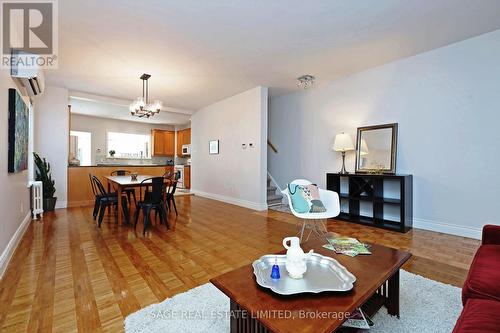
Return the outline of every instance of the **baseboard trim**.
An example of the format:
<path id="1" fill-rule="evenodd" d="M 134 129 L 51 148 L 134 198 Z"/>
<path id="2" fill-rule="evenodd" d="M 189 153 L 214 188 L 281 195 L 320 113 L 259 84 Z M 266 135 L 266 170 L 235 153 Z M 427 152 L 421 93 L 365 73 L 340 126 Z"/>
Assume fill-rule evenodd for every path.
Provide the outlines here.
<path id="1" fill-rule="evenodd" d="M 267 210 L 267 203 L 258 203 L 240 199 L 207 192 L 201 191 L 195 189 L 191 189 L 190 192 L 196 195 L 219 201 L 247 208 L 254 210 L 261 211 Z"/>
<path id="2" fill-rule="evenodd" d="M 413 218 L 413 226 L 414 228 L 427 230 L 449 234 L 464 237 L 472 238 L 477 239 L 481 239 L 482 232 L 482 228 L 476 228 L 459 225 L 448 223 L 422 219 Z"/>
<path id="3" fill-rule="evenodd" d="M 27 228 L 31 220 L 31 212 L 29 212 L 23 220 L 9 242 L 4 250 L 0 256 L 0 279 L 2 279 L 4 274 L 11 259 L 15 251 Z"/>
<path id="4" fill-rule="evenodd" d="M 62 209 L 67 208 L 67 201 L 57 201 L 55 207 L 55 209 Z"/>
<path id="5" fill-rule="evenodd" d="M 94 205 L 95 201 L 96 200 L 84 200 L 80 201 L 71 201 L 67 203 L 66 208 L 81 207 L 85 206 L 89 206 Z"/>

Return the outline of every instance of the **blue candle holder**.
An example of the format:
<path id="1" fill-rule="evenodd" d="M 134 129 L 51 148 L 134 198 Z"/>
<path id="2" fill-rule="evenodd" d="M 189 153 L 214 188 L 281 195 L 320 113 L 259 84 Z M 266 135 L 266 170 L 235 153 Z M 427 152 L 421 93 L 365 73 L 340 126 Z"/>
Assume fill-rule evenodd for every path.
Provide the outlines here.
<path id="1" fill-rule="evenodd" d="M 277 263 L 277 259 L 276 258 L 275 263 L 272 267 L 271 278 L 274 279 L 280 279 L 280 272 L 279 267 Z"/>

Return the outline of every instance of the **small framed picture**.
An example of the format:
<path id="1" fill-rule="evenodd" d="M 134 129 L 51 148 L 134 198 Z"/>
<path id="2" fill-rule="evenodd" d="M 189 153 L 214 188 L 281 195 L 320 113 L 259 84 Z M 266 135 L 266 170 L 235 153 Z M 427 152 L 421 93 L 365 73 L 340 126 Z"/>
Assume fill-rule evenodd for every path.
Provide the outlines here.
<path id="1" fill-rule="evenodd" d="M 219 154 L 219 140 L 212 140 L 210 141 L 209 142 L 209 154 L 211 155 L 215 154 Z"/>

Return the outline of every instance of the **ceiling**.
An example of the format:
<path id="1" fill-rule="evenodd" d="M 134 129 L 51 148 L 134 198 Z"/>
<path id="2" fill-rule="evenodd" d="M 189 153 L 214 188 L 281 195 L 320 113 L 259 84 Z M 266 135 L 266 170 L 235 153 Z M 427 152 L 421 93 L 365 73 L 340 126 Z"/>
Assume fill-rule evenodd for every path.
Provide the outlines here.
<path id="1" fill-rule="evenodd" d="M 274 0 L 270 1 L 234 0 L 179 0 L 175 1 L 157 0 L 65 0 L 59 2 L 59 69 L 46 72 L 47 83 L 80 91 L 130 100 L 139 96 L 142 88 L 139 76 L 143 73 L 150 73 L 150 95 L 152 99 L 160 99 L 168 106 L 193 110 L 259 85 L 270 87 L 273 96 L 296 90 L 295 79 L 302 74 L 316 75 L 318 85 L 363 70 L 491 31 L 500 29 L 500 0 L 388 0 L 366 1 L 338 0 Z"/>
<path id="2" fill-rule="evenodd" d="M 82 97 L 78 94 L 77 94 L 70 97 L 71 113 L 76 114 L 112 119 L 132 121 L 153 124 L 185 125 L 189 123 L 191 119 L 191 115 L 187 113 L 183 113 L 182 110 L 175 110 L 167 111 L 170 109 L 162 110 L 158 115 L 148 118 L 131 117 L 128 106 L 124 103 L 98 99 L 99 98 L 90 98 Z"/>

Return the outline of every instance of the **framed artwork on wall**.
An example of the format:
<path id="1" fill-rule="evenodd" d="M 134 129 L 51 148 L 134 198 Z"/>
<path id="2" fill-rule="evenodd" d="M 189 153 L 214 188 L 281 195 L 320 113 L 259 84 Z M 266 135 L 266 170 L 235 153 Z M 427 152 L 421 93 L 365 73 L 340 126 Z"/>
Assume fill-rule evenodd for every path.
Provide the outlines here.
<path id="1" fill-rule="evenodd" d="M 15 88 L 8 91 L 8 109 L 9 113 L 8 128 L 8 173 L 15 173 L 23 171 L 28 168 L 28 151 L 29 129 L 29 109 Z"/>
<path id="2" fill-rule="evenodd" d="M 213 140 L 209 141 L 209 153 L 210 155 L 219 154 L 219 140 Z"/>

